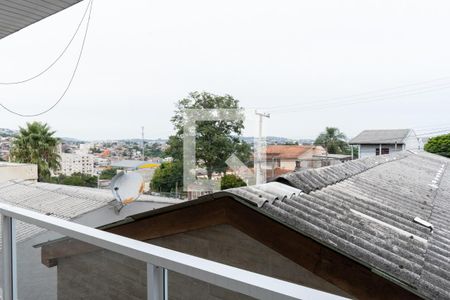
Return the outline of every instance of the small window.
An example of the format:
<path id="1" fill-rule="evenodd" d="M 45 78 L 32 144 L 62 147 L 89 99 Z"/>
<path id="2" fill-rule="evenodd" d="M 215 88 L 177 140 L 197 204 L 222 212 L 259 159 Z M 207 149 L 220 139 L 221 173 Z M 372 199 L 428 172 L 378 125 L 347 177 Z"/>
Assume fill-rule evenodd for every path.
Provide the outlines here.
<path id="1" fill-rule="evenodd" d="M 381 148 L 381 153 L 382 155 L 389 154 L 389 148 Z M 376 148 L 376 155 L 380 155 L 380 148 Z"/>
<path id="2" fill-rule="evenodd" d="M 274 161 L 274 167 L 280 167 L 281 165 L 281 160 L 279 158 L 275 158 Z"/>

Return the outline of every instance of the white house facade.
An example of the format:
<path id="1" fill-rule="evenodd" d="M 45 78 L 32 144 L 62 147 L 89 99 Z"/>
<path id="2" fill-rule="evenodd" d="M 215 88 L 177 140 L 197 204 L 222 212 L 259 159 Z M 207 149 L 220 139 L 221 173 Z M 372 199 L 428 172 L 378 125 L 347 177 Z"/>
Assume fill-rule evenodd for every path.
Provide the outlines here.
<path id="1" fill-rule="evenodd" d="M 349 141 L 350 145 L 358 146 L 358 158 L 361 158 L 379 155 L 389 154 L 400 151 L 411 150 L 417 150 L 421 149 L 421 142 L 414 131 L 411 129 L 386 129 L 382 130 L 366 130 L 362 132 L 354 138 Z"/>

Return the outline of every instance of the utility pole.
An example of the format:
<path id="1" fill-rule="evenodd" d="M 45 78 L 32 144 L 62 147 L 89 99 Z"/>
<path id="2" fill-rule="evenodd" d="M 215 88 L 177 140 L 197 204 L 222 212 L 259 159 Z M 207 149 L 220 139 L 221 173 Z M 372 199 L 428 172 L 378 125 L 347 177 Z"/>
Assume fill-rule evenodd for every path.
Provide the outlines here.
<path id="1" fill-rule="evenodd" d="M 259 117 L 258 137 L 257 141 L 255 144 L 256 149 L 255 150 L 255 159 L 254 159 L 256 178 L 256 184 L 260 184 L 265 183 L 266 176 L 266 172 L 265 168 L 264 171 L 262 167 L 263 159 L 265 163 L 265 143 L 263 146 L 262 132 L 263 118 L 270 118 L 270 114 L 266 113 L 261 113 L 255 110 L 255 114 Z"/>
<path id="2" fill-rule="evenodd" d="M 142 160 L 145 161 L 145 148 L 144 133 L 144 126 L 141 127 L 142 131 Z"/>

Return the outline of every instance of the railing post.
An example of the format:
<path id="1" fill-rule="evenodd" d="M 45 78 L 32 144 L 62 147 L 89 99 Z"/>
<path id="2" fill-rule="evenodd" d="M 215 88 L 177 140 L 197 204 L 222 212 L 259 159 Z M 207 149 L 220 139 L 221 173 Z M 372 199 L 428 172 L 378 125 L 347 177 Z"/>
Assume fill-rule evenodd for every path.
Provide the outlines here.
<path id="1" fill-rule="evenodd" d="M 163 268 L 147 263 L 147 294 L 148 300 L 168 300 L 168 291 L 167 270 Z"/>
<path id="2" fill-rule="evenodd" d="M 2 240 L 3 276 L 3 300 L 17 300 L 17 279 L 16 256 L 16 240 L 15 221 L 13 218 L 3 215 L 1 216 L 2 226 Z"/>

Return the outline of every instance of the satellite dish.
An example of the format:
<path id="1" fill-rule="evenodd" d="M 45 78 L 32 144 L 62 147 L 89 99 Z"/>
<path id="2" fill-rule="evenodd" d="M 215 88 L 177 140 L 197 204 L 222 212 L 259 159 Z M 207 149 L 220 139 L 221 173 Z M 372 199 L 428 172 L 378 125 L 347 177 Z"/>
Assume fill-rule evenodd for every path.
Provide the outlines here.
<path id="1" fill-rule="evenodd" d="M 118 210 L 119 211 L 126 205 L 138 199 L 143 192 L 144 188 L 144 184 L 143 177 L 138 173 L 133 172 L 127 173 L 121 172 L 114 176 L 111 182 L 111 189 L 113 194 L 117 201 L 119 207 Z"/>

